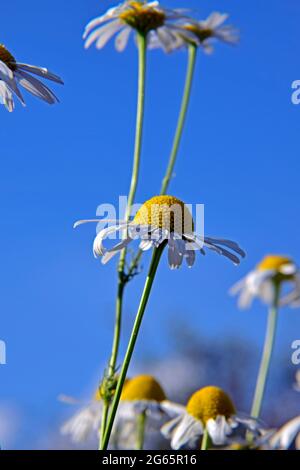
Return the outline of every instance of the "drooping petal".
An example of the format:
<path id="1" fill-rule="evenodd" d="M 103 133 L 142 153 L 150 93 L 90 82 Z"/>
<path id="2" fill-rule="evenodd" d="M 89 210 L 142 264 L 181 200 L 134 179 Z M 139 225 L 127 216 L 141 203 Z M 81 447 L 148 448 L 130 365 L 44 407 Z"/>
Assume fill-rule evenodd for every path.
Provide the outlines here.
<path id="1" fill-rule="evenodd" d="M 203 432 L 203 427 L 200 421 L 197 420 L 187 413 L 186 413 L 181 420 L 176 428 L 175 428 L 173 434 L 172 432 L 171 447 L 177 451 L 185 446 L 189 445 L 192 449 L 199 439 Z"/>
<path id="2" fill-rule="evenodd" d="M 191 250 L 186 250 L 185 254 L 185 258 L 188 266 L 190 268 L 194 265 L 196 257 L 196 255 L 195 251 L 190 249 Z"/>
<path id="3" fill-rule="evenodd" d="M 125 47 L 126 48 L 131 32 L 131 30 L 129 26 L 127 28 L 126 25 L 122 31 L 116 36 L 115 45 L 117 51 L 120 52 L 124 51 Z"/>
<path id="4" fill-rule="evenodd" d="M 76 443 L 83 442 L 88 438 L 92 431 L 99 429 L 100 424 L 101 420 L 102 410 L 102 402 L 93 402 L 88 406 L 79 411 L 79 412 L 64 424 L 61 429 L 61 433 L 65 435 L 70 435 L 71 439 Z"/>
<path id="5" fill-rule="evenodd" d="M 17 72 L 16 70 L 15 74 L 17 78 L 20 85 L 32 94 L 37 97 L 49 104 L 53 104 L 59 101 L 53 92 L 45 85 L 39 80 L 23 71 Z"/>
<path id="6" fill-rule="evenodd" d="M 212 440 L 215 445 L 222 445 L 226 443 L 227 436 L 232 432 L 231 428 L 226 419 L 225 416 L 217 416 L 216 419 L 209 419 L 206 424 L 207 429 L 210 436 Z"/>
<path id="7" fill-rule="evenodd" d="M 240 256 L 244 258 L 246 255 L 245 251 L 241 249 L 239 245 L 235 242 L 230 240 L 219 238 L 217 238 L 205 237 L 205 239 L 208 243 L 220 245 L 223 245 L 239 254 Z"/>
<path id="8" fill-rule="evenodd" d="M 231 260 L 233 263 L 237 265 L 240 264 L 240 260 L 237 256 L 230 252 L 226 249 L 212 242 L 207 241 L 207 239 L 205 236 L 204 241 L 204 245 L 208 248 L 214 251 L 219 254 L 224 256 Z"/>
<path id="9" fill-rule="evenodd" d="M 101 260 L 102 264 L 106 264 L 111 259 L 119 252 L 128 246 L 129 242 L 130 244 L 132 240 L 130 237 L 128 237 L 121 242 L 116 245 L 112 248 L 106 251 Z"/>
<path id="10" fill-rule="evenodd" d="M 274 435 L 270 442 L 272 447 L 278 449 L 289 449 L 293 443 L 295 439 L 300 432 L 300 415 L 287 423 Z"/>
<path id="11" fill-rule="evenodd" d="M 219 12 L 212 12 L 209 16 L 203 23 L 204 25 L 205 23 L 205 28 L 208 28 L 213 30 L 219 27 L 220 26 L 228 19 L 229 15 L 225 13 L 223 14 L 222 14 Z"/>
<path id="12" fill-rule="evenodd" d="M 161 402 L 161 406 L 164 411 L 171 417 L 173 417 L 184 414 L 186 411 L 186 407 L 183 405 L 172 402 L 168 400 L 165 400 Z"/>
<path id="13" fill-rule="evenodd" d="M 120 224 L 122 225 L 111 226 L 101 230 L 97 235 L 94 241 L 93 246 L 94 257 L 102 256 L 107 251 L 104 247 L 102 242 L 105 239 L 111 234 L 119 231 L 127 227 L 127 224 Z"/>
<path id="14" fill-rule="evenodd" d="M 183 257 L 184 253 L 180 252 L 179 244 L 177 242 L 179 241 L 174 239 L 173 234 L 171 234 L 171 236 L 169 240 L 168 241 L 168 247 L 169 245 L 168 252 L 168 257 L 169 265 L 171 269 L 177 269 L 181 266 L 183 259 Z"/>
<path id="15" fill-rule="evenodd" d="M 98 17 L 97 17 L 92 20 L 86 25 L 85 30 L 83 35 L 83 39 L 87 39 L 86 38 L 89 34 L 95 27 L 108 21 L 118 17 L 118 14 L 120 10 L 119 6 L 111 8 L 103 15 Z"/>
<path id="16" fill-rule="evenodd" d="M 12 112 L 14 109 L 14 102 L 12 94 L 7 85 L 4 81 L 1 80 L 0 83 L 0 101 L 2 101 L 4 105 L 9 112 Z"/>
<path id="17" fill-rule="evenodd" d="M 43 67 L 35 66 L 27 64 L 21 63 L 17 63 L 17 69 L 25 71 L 36 75 L 55 82 L 60 84 L 64 84 L 63 80 L 57 75 L 49 71 L 47 68 Z"/>
<path id="18" fill-rule="evenodd" d="M 92 43 L 96 41 L 96 48 L 99 49 L 103 48 L 106 44 L 111 38 L 114 34 L 121 30 L 124 26 L 119 20 L 115 20 L 102 26 L 89 35 L 85 43 L 85 49 L 89 48 Z"/>
<path id="19" fill-rule="evenodd" d="M 153 247 L 153 241 L 151 240 L 142 240 L 139 245 L 139 249 L 143 251 L 147 251 Z"/>

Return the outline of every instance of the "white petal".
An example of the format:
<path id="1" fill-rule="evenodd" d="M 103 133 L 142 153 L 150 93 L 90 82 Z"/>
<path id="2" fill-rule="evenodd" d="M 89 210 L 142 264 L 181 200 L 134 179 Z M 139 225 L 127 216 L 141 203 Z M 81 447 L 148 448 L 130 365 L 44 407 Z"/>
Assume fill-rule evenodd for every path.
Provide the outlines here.
<path id="1" fill-rule="evenodd" d="M 102 264 L 106 264 L 111 259 L 119 252 L 123 249 L 127 247 L 130 242 L 131 244 L 132 239 L 129 237 L 116 245 L 112 248 L 106 251 L 102 258 Z"/>
<path id="2" fill-rule="evenodd" d="M 183 419 L 183 416 L 180 415 L 163 425 L 161 429 L 161 432 L 166 439 L 171 439 L 176 429 Z"/>
<path id="3" fill-rule="evenodd" d="M 171 445 L 172 449 L 178 450 L 185 446 L 188 446 L 193 448 L 199 439 L 203 432 L 203 427 L 200 421 L 197 420 L 187 413 L 186 413 L 178 426 L 175 430 L 172 438 Z"/>
<path id="4" fill-rule="evenodd" d="M 0 60 L 0 79 L 6 82 L 9 82 L 14 79 L 13 74 L 13 73 L 5 63 Z"/>
<path id="5" fill-rule="evenodd" d="M 171 269 L 176 269 L 180 267 L 182 263 L 183 258 L 183 254 L 180 251 L 176 240 L 171 236 L 168 242 L 169 249 L 168 250 L 168 255 L 169 265 Z"/>
<path id="6" fill-rule="evenodd" d="M 227 14 L 222 14 L 218 12 L 214 12 L 210 14 L 206 21 L 206 27 L 208 27 L 211 29 L 215 29 L 217 28 L 227 20 L 229 15 Z"/>
<path id="7" fill-rule="evenodd" d="M 296 265 L 292 263 L 288 263 L 288 264 L 283 265 L 279 268 L 279 272 L 285 275 L 292 275 L 296 274 L 297 270 L 297 269 Z"/>
<path id="8" fill-rule="evenodd" d="M 92 43 L 96 41 L 96 47 L 97 49 L 101 49 L 109 40 L 115 33 L 124 27 L 124 25 L 117 20 L 116 20 L 112 22 L 104 25 L 99 28 L 89 35 L 85 43 L 85 49 L 89 48 Z"/>
<path id="9" fill-rule="evenodd" d="M 14 110 L 14 102 L 12 94 L 7 85 L 4 81 L 1 80 L 0 83 L 0 101 L 2 101 L 8 111 L 11 112 Z"/>
<path id="10" fill-rule="evenodd" d="M 87 407 L 81 410 L 73 417 L 64 424 L 61 429 L 61 433 L 66 435 L 70 435 L 74 442 L 82 442 L 86 440 L 92 432 L 98 430 L 100 426 L 102 411 L 102 402 L 94 402 Z"/>
<path id="11" fill-rule="evenodd" d="M 34 74 L 57 83 L 64 84 L 64 83 L 61 78 L 57 75 L 49 71 L 47 68 L 43 67 L 35 66 L 27 64 L 19 63 L 17 63 L 17 69 L 23 70 Z"/>
<path id="12" fill-rule="evenodd" d="M 102 241 L 108 237 L 111 234 L 126 228 L 126 224 L 120 224 L 122 225 L 111 226 L 101 230 L 97 235 L 94 241 L 93 248 L 93 250 L 95 257 L 102 256 L 106 251 L 106 250 L 103 246 Z"/>
<path id="13" fill-rule="evenodd" d="M 185 256 L 188 267 L 192 267 L 194 265 L 196 257 L 196 254 L 194 250 L 186 250 Z"/>
<path id="14" fill-rule="evenodd" d="M 131 32 L 131 28 L 130 27 L 126 27 L 116 36 L 115 45 L 117 51 L 121 52 L 126 48 L 129 38 Z"/>
<path id="15" fill-rule="evenodd" d="M 139 245 L 139 249 L 143 251 L 146 251 L 152 248 L 153 246 L 153 241 L 151 240 L 142 240 Z"/>
<path id="16" fill-rule="evenodd" d="M 21 72 L 17 72 L 15 73 L 19 83 L 28 91 L 32 94 L 41 99 L 49 104 L 53 104 L 59 101 L 58 99 L 50 89 L 41 82 L 34 77 L 30 75 L 23 71 Z"/>
<path id="17" fill-rule="evenodd" d="M 107 21 L 117 18 L 118 14 L 119 7 L 118 6 L 116 7 L 110 8 L 105 14 L 93 19 L 86 25 L 85 30 L 83 37 L 84 40 L 88 35 L 92 29 L 93 29 L 97 26 Z"/>
<path id="18" fill-rule="evenodd" d="M 179 404 L 166 400 L 165 400 L 161 402 L 161 406 L 164 411 L 171 417 L 175 417 L 175 416 L 184 414 L 186 411 L 186 407 L 183 405 Z"/>
<path id="19" fill-rule="evenodd" d="M 275 448 L 285 449 L 289 449 L 292 444 L 294 440 L 300 432 L 300 416 L 290 421 L 283 426 L 274 436 L 271 440 L 271 446 Z"/>
<path id="20" fill-rule="evenodd" d="M 221 445 L 226 443 L 227 435 L 229 435 L 232 431 L 230 426 L 227 422 L 225 417 L 223 416 L 216 416 L 218 417 L 214 420 L 215 419 L 209 419 L 206 424 L 207 429 L 210 436 L 212 440 L 215 445 Z"/>

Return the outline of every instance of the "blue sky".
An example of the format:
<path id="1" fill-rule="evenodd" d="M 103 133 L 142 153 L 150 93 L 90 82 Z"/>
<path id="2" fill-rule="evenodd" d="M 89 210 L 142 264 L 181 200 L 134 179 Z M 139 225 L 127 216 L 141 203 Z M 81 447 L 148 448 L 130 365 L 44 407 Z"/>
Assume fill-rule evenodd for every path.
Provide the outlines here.
<path id="1" fill-rule="evenodd" d="M 84 50 L 81 35 L 87 21 L 111 6 L 113 2 L 92 0 L 67 2 L 44 0 L 42 10 L 39 2 L 16 0 L 2 4 L 1 40 L 21 62 L 46 66 L 65 79 L 65 87 L 53 85 L 62 103 L 51 107 L 27 95 L 25 110 L 20 105 L 11 115 L 1 106 L 1 227 L 2 293 L 0 300 L 2 315 L 0 338 L 7 342 L 7 366 L 1 366 L 1 403 L 18 406 L 22 417 L 22 433 L 34 434 L 32 429 L 47 429 L 58 410 L 55 397 L 61 392 L 81 396 L 100 372 L 110 349 L 116 281 L 114 262 L 104 268 L 92 255 L 93 225 L 73 231 L 72 224 L 79 218 L 93 217 L 97 206 L 104 202 L 117 203 L 119 195 L 127 194 L 130 179 L 136 99 L 136 51 L 133 41 L 123 54 L 116 53 L 111 42 L 103 51 Z M 199 55 L 193 90 L 193 97 L 174 179 L 169 192 L 190 203 L 205 203 L 206 234 L 233 238 L 244 247 L 248 255 L 239 268 L 213 254 L 198 259 L 194 269 L 171 272 L 163 258 L 147 311 L 135 359 L 150 353 L 159 358 L 175 352 L 169 337 L 171 323 L 185 321 L 193 330 L 212 338 L 235 336 L 259 347 L 263 341 L 266 312 L 257 302 L 251 311 L 240 312 L 227 293 L 229 287 L 252 268 L 265 253 L 285 253 L 299 261 L 299 151 L 300 107 L 291 104 L 291 83 L 299 77 L 299 5 L 293 0 L 273 0 L 272 5 L 262 1 L 191 0 L 183 4 L 198 11 L 202 18 L 214 10 L 229 12 L 241 35 L 240 45 L 234 47 L 218 44 L 213 56 Z M 157 51 L 149 53 L 144 144 L 137 200 L 141 202 L 158 192 L 165 167 L 179 107 L 187 57 L 183 51 L 169 56 Z M 300 311 L 287 309 L 280 317 L 276 355 L 286 357 L 292 341 L 300 335 Z M 128 289 L 125 305 L 127 335 L 133 319 L 143 281 L 142 274 Z M 183 2 L 175 0 L 161 3 L 179 8 Z M 18 440 L 19 447 L 27 445 L 24 437 Z"/>

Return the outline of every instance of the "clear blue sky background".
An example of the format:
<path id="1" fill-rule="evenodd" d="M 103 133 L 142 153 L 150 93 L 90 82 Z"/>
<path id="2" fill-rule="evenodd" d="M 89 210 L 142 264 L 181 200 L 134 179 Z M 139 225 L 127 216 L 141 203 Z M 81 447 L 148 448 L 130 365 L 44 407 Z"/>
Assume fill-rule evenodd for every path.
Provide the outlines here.
<path id="1" fill-rule="evenodd" d="M 86 22 L 112 5 L 111 1 L 84 0 L 60 1 L 15 0 L 1 3 L 1 40 L 20 61 L 46 66 L 64 78 L 65 87 L 54 87 L 61 100 L 61 104 L 51 107 L 27 95 L 27 109 L 20 106 L 11 115 L 1 106 L 1 166 L 0 177 L 1 199 L 1 319 L 0 337 L 7 342 L 7 365 L 0 368 L 1 383 L 0 402 L 16 405 L 23 417 L 16 446 L 29 446 L 36 434 L 45 432 L 59 412 L 55 397 L 61 392 L 81 396 L 101 370 L 110 349 L 116 281 L 114 262 L 105 267 L 93 258 L 91 249 L 95 226 L 86 226 L 74 231 L 71 226 L 76 219 L 93 217 L 98 203 L 118 201 L 118 196 L 127 193 L 130 178 L 136 99 L 136 50 L 132 41 L 124 53 L 118 54 L 111 43 L 102 51 L 84 50 L 81 35 Z M 211 57 L 200 54 L 193 91 L 193 98 L 174 180 L 169 191 L 190 203 L 204 203 L 206 208 L 206 234 L 237 239 L 249 255 L 239 268 L 213 254 L 198 259 L 194 269 L 171 272 L 164 257 L 157 277 L 135 356 L 155 355 L 159 358 L 174 351 L 170 338 L 170 325 L 177 321 L 185 322 L 199 334 L 215 338 L 234 336 L 259 347 L 262 343 L 266 317 L 265 310 L 257 302 L 251 311 L 240 312 L 227 293 L 229 287 L 252 268 L 264 254 L 271 252 L 289 254 L 299 261 L 299 151 L 300 107 L 291 104 L 291 82 L 300 78 L 299 47 L 300 38 L 299 23 L 300 5 L 295 0 L 249 1 L 228 0 L 188 1 L 163 1 L 166 6 L 187 6 L 198 10 L 202 18 L 213 10 L 227 11 L 242 35 L 237 48 L 219 44 Z M 149 53 L 145 132 L 138 198 L 141 202 L 158 192 L 171 142 L 181 96 L 186 60 L 184 51 L 168 56 L 159 51 Z M 288 354 L 291 342 L 300 337 L 300 311 L 286 310 L 280 317 L 276 354 L 283 356 Z M 127 334 L 134 314 L 143 280 L 142 275 L 130 285 L 125 304 Z"/>

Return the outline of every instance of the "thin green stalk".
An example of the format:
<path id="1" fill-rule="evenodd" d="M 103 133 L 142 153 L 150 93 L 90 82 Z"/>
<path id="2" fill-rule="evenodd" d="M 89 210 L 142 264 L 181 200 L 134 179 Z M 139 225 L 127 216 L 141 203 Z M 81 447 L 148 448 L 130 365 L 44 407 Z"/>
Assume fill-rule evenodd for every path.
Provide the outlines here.
<path id="1" fill-rule="evenodd" d="M 188 56 L 189 54 L 188 62 L 186 78 L 180 113 L 179 116 L 176 130 L 172 148 L 167 169 L 165 176 L 162 183 L 161 190 L 161 195 L 165 194 L 169 185 L 169 183 L 172 177 L 175 164 L 182 136 L 184 125 L 186 120 L 187 112 L 191 94 L 191 91 L 195 68 L 197 52 L 197 46 L 193 44 L 189 45 Z"/>
<path id="2" fill-rule="evenodd" d="M 202 439 L 201 446 L 201 450 L 208 450 L 211 446 L 211 441 L 207 428 L 206 429 L 205 427 L 204 432 Z"/>
<path id="3" fill-rule="evenodd" d="M 145 436 L 146 418 L 147 420 L 146 412 L 144 411 L 137 416 L 137 437 L 136 450 L 143 450 L 144 444 Z"/>
<path id="4" fill-rule="evenodd" d="M 135 145 L 133 167 L 127 207 L 126 209 L 125 220 L 128 221 L 130 217 L 131 211 L 135 196 L 137 187 L 140 163 L 142 143 L 142 139 L 144 116 L 145 91 L 146 73 L 146 36 L 137 33 L 138 52 L 139 56 L 138 88 L 137 111 L 136 126 Z M 126 249 L 123 249 L 121 253 L 118 269 L 119 281 L 119 286 L 116 307 L 116 322 L 119 326 L 115 331 L 113 353 L 110 362 L 110 367 L 114 373 L 116 364 L 119 346 L 120 330 L 122 311 L 122 303 L 124 287 L 126 283 L 124 272 L 126 253 Z"/>
<path id="5" fill-rule="evenodd" d="M 107 400 L 103 400 L 103 406 L 100 431 L 99 449 L 101 448 L 101 444 L 103 440 L 105 432 L 105 430 L 107 419 L 109 408 L 109 401 Z"/>
<path id="6" fill-rule="evenodd" d="M 267 380 L 274 343 L 276 331 L 278 312 L 278 305 L 280 290 L 280 282 L 274 282 L 274 286 L 275 290 L 274 299 L 272 306 L 270 307 L 268 321 L 263 352 L 259 371 L 257 379 L 256 387 L 251 411 L 251 416 L 255 418 L 259 418 L 261 410 Z"/>
<path id="7" fill-rule="evenodd" d="M 113 376 L 115 372 L 117 358 L 120 339 L 121 327 L 122 308 L 123 298 L 124 284 L 119 279 L 118 286 L 116 305 L 116 310 L 115 321 L 113 341 L 111 356 L 110 358 L 108 372 L 109 376 Z"/>
<path id="8" fill-rule="evenodd" d="M 146 74 L 146 36 L 137 33 L 138 53 L 139 57 L 138 84 L 137 114 L 136 121 L 135 146 L 132 173 L 125 218 L 127 222 L 129 219 L 136 192 L 138 180 L 142 143 L 144 115 L 145 90 Z M 126 248 L 121 253 L 118 268 L 118 276 L 119 278 L 116 304 L 115 323 L 112 350 L 109 362 L 108 371 L 108 378 L 113 378 L 115 372 L 118 354 L 120 339 L 122 316 L 122 307 L 124 287 L 127 281 L 124 271 L 126 255 Z M 109 403 L 106 403 L 103 409 L 101 428 L 104 431 L 100 433 L 102 442 L 106 425 Z"/>
<path id="9" fill-rule="evenodd" d="M 160 194 L 163 195 L 167 192 L 172 176 L 177 157 L 185 123 L 190 100 L 191 92 L 195 69 L 197 54 L 197 46 L 190 44 L 188 52 L 188 62 L 185 82 L 182 101 L 176 129 L 168 164 L 165 175 L 163 179 Z M 129 275 L 133 273 L 137 266 L 143 252 L 140 249 L 132 262 L 129 271 Z"/>
<path id="10" fill-rule="evenodd" d="M 145 283 L 139 306 L 133 327 L 127 349 L 115 392 L 108 419 L 104 438 L 102 444 L 101 449 L 106 450 L 108 445 L 114 421 L 116 414 L 122 391 L 125 380 L 140 328 L 145 310 L 147 305 L 153 283 L 159 262 L 165 245 L 162 243 L 159 247 L 154 249 L 148 274 Z"/>

